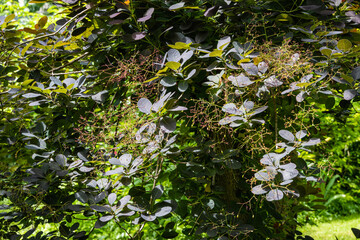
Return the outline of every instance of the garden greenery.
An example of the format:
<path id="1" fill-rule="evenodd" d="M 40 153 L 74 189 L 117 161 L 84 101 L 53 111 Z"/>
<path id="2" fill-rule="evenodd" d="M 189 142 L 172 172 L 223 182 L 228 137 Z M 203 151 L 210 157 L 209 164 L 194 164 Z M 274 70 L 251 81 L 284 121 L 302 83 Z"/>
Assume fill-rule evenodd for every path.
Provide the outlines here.
<path id="1" fill-rule="evenodd" d="M 298 213 L 323 207 L 324 197 L 319 187 L 328 171 L 323 161 L 309 156 L 313 151 L 326 144 L 319 123 L 319 114 L 327 114 L 343 121 L 352 116 L 352 104 L 359 99 L 360 68 L 358 64 L 359 23 L 359 6 L 352 0 L 265 1 L 205 0 L 188 1 L 132 0 L 64 0 L 54 3 L 63 9 L 63 17 L 52 23 L 51 17 L 42 16 L 33 26 L 18 28 L 15 14 L 0 17 L 1 35 L 0 52 L 1 106 L 0 141 L 1 147 L 0 236 L 5 239 L 91 239 L 93 230 L 114 222 L 126 239 L 310 239 L 296 230 Z M 45 223 L 55 224 L 57 231 L 39 232 L 39 226 Z M 43 3 L 47 0 L 33 0 L 28 4 Z M 91 230 L 84 227 L 84 222 L 91 223 Z"/>

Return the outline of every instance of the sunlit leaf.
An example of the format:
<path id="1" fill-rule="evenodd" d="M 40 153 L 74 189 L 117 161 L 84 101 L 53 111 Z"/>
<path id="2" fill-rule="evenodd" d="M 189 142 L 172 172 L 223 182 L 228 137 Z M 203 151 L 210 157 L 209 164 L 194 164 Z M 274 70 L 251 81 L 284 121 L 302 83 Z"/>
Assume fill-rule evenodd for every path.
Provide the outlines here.
<path id="1" fill-rule="evenodd" d="M 166 63 L 166 67 L 170 68 L 171 69 L 176 71 L 177 70 L 178 70 L 181 65 L 181 63 L 172 61 Z"/>
<path id="2" fill-rule="evenodd" d="M 345 39 L 341 39 L 337 44 L 337 46 L 340 50 L 345 51 L 345 52 L 350 50 L 352 48 L 352 44 L 349 40 Z"/>

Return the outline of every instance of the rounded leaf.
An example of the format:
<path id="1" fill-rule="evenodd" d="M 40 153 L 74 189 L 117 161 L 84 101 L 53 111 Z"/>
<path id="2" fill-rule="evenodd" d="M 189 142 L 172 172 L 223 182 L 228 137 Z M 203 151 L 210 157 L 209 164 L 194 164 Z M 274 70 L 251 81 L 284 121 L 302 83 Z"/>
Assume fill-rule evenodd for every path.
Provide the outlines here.
<path id="1" fill-rule="evenodd" d="M 120 205 L 119 207 L 120 209 L 124 208 L 127 203 L 128 203 L 131 198 L 131 197 L 132 196 L 129 195 L 125 196 L 119 200 Z"/>
<path id="2" fill-rule="evenodd" d="M 225 104 L 222 108 L 222 111 L 230 114 L 239 115 L 243 115 L 244 113 L 238 109 L 234 103 L 227 103 L 229 104 Z"/>
<path id="3" fill-rule="evenodd" d="M 117 197 L 115 193 L 111 193 L 110 195 L 109 193 L 108 200 L 110 205 L 113 205 L 114 201 L 115 203 L 116 197 Z"/>
<path id="4" fill-rule="evenodd" d="M 160 84 L 164 86 L 165 87 L 170 87 L 175 86 L 177 82 L 176 80 L 177 79 L 171 76 L 167 76 L 163 78 L 160 82 Z"/>
<path id="5" fill-rule="evenodd" d="M 243 74 L 240 74 L 240 75 L 236 77 L 232 76 L 228 76 L 230 77 L 228 78 L 232 83 L 234 86 L 239 87 L 245 87 L 250 85 L 254 83 L 253 81 L 252 81 L 247 77 Z"/>
<path id="6" fill-rule="evenodd" d="M 130 154 L 123 154 L 119 159 L 120 165 L 125 166 L 123 167 L 128 167 L 132 159 L 132 155 Z"/>
<path id="7" fill-rule="evenodd" d="M 350 50 L 352 48 L 352 44 L 351 41 L 350 41 L 347 39 L 341 39 L 337 44 L 337 46 L 340 50 L 345 51 L 345 52 Z"/>
<path id="8" fill-rule="evenodd" d="M 358 92 L 356 90 L 352 89 L 347 89 L 346 91 L 345 89 L 343 96 L 344 94 L 344 99 L 346 100 L 350 100 L 354 98 L 354 97 L 358 95 Z"/>
<path id="9" fill-rule="evenodd" d="M 283 82 L 279 80 L 274 76 L 276 75 L 273 75 L 268 78 L 264 80 L 264 82 L 265 86 L 270 87 L 277 87 L 282 85 L 283 83 Z"/>
<path id="10" fill-rule="evenodd" d="M 155 215 L 151 215 L 141 214 L 141 217 L 146 221 L 151 222 L 155 220 L 156 218 L 156 216 Z"/>
<path id="11" fill-rule="evenodd" d="M 88 201 L 88 197 L 87 194 L 82 191 L 78 191 L 80 192 L 75 193 L 75 198 L 80 201 L 80 202 L 85 203 Z"/>
<path id="12" fill-rule="evenodd" d="M 152 106 L 152 104 L 149 100 L 145 98 L 142 98 L 138 101 L 137 105 L 139 109 L 139 111 L 140 111 L 146 114 L 150 114 Z"/>
<path id="13" fill-rule="evenodd" d="M 279 133 L 280 136 L 286 140 L 290 142 L 294 142 L 295 141 L 295 137 L 292 133 L 287 130 L 280 130 Z"/>
<path id="14" fill-rule="evenodd" d="M 231 40 L 230 36 L 226 36 L 222 38 L 218 41 L 217 45 L 217 49 L 222 50 L 223 50 L 230 44 Z"/>
<path id="15" fill-rule="evenodd" d="M 152 196 L 153 200 L 159 199 L 162 195 L 164 191 L 164 189 L 162 185 L 157 185 L 152 191 Z"/>
<path id="16" fill-rule="evenodd" d="M 268 69 L 268 64 L 265 62 L 260 62 L 258 65 L 258 69 L 260 72 L 264 74 Z"/>
<path id="17" fill-rule="evenodd" d="M 172 207 L 168 206 L 163 206 L 165 207 L 158 208 L 155 213 L 154 215 L 157 217 L 161 217 L 166 215 L 170 213 L 172 211 Z"/>
<path id="18" fill-rule="evenodd" d="M 184 81 L 180 81 L 178 85 L 178 90 L 181 92 L 185 92 L 188 88 L 188 82 Z"/>
<path id="19" fill-rule="evenodd" d="M 182 2 L 174 4 L 169 7 L 169 10 L 176 10 L 183 7 L 185 4 L 185 2 Z"/>
<path id="20" fill-rule="evenodd" d="M 173 119 L 169 117 L 164 117 L 160 122 L 160 127 L 163 131 L 167 133 L 171 133 L 171 132 L 175 131 L 176 127 L 176 120 Z"/>
<path id="21" fill-rule="evenodd" d="M 251 191 L 253 194 L 258 195 L 264 194 L 268 192 L 269 191 L 264 189 L 262 184 L 260 185 L 258 185 L 252 188 Z"/>
<path id="22" fill-rule="evenodd" d="M 143 39 L 146 35 L 146 33 L 144 32 L 136 32 L 131 35 L 131 36 L 134 40 L 138 40 Z"/>
<path id="23" fill-rule="evenodd" d="M 63 154 L 58 154 L 55 159 L 56 161 L 59 165 L 64 167 L 65 165 L 66 167 L 67 159 Z"/>
<path id="24" fill-rule="evenodd" d="M 307 135 L 307 131 L 305 130 L 302 130 L 298 131 L 295 135 L 297 139 L 301 139 Z"/>
<path id="25" fill-rule="evenodd" d="M 112 220 L 114 216 L 112 215 L 105 215 L 107 216 L 100 217 L 99 221 L 100 220 L 102 222 L 107 222 L 111 220 L 111 218 Z"/>
<path id="26" fill-rule="evenodd" d="M 154 8 L 149 8 L 146 12 L 143 17 L 138 19 L 137 21 L 140 22 L 145 22 L 151 18 L 154 11 Z"/>
<path id="27" fill-rule="evenodd" d="M 267 201 L 275 201 L 280 200 L 282 199 L 284 195 L 282 191 L 277 189 L 274 189 L 270 191 L 266 196 Z"/>
<path id="28" fill-rule="evenodd" d="M 170 62 L 179 62 L 181 59 L 181 55 L 179 51 L 175 49 L 170 49 L 167 53 L 167 61 Z"/>
<path id="29" fill-rule="evenodd" d="M 247 74 L 256 76 L 258 74 L 258 70 L 257 66 L 253 63 L 242 63 L 240 64 L 242 68 L 246 71 Z"/>

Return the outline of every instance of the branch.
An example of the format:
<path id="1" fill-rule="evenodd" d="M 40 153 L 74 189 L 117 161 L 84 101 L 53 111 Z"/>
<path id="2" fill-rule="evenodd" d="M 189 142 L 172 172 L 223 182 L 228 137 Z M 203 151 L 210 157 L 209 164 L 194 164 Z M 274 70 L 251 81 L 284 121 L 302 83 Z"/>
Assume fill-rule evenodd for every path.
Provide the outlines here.
<path id="1" fill-rule="evenodd" d="M 119 227 L 119 228 L 123 229 L 130 238 L 130 239 L 134 239 L 133 238 L 130 234 L 125 228 L 120 225 L 120 223 L 115 220 L 115 222 Z"/>
<path id="2" fill-rule="evenodd" d="M 51 70 L 51 72 L 59 70 L 69 65 L 70 65 L 80 59 L 88 55 L 90 53 L 88 52 L 87 52 L 83 54 L 67 63 L 61 66 Z"/>
<path id="3" fill-rule="evenodd" d="M 50 34 L 45 35 L 37 37 L 34 38 L 18 44 L 16 47 L 17 47 L 24 44 L 29 43 L 33 41 L 48 37 L 54 36 L 55 35 L 65 28 L 68 24 L 75 20 L 75 19 L 88 11 L 89 11 L 94 8 L 93 7 L 89 7 L 76 15 L 70 19 L 63 25 L 57 30 L 54 32 Z"/>
<path id="4" fill-rule="evenodd" d="M 91 70 L 74 71 L 73 72 L 57 73 L 50 73 L 42 70 L 40 71 L 47 75 L 56 76 L 62 75 L 75 74 L 81 73 L 92 72 Z"/>
<path id="5" fill-rule="evenodd" d="M 96 5 L 91 7 L 90 7 L 77 14 L 66 22 L 64 25 L 62 25 L 59 29 L 52 33 L 45 35 L 40 36 L 23 42 L 16 45 L 12 50 L 7 58 L 6 63 L 8 62 L 11 55 L 17 47 L 21 46 L 21 45 L 29 43 L 33 41 L 45 38 L 50 37 L 55 35 L 65 28 L 68 24 L 72 22 L 77 18 L 83 14 L 89 11 L 95 7 L 98 5 Z"/>

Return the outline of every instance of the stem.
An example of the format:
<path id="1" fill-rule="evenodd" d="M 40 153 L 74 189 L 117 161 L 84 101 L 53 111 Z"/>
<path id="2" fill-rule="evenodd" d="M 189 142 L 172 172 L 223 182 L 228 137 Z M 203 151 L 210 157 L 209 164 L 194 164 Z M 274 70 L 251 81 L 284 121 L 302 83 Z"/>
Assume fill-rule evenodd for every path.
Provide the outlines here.
<path id="1" fill-rule="evenodd" d="M 131 238 L 129 239 L 134 239 L 125 228 L 122 227 L 119 222 L 115 221 L 115 222 L 119 227 L 120 228 L 126 232 L 126 234 Z"/>
<path id="2" fill-rule="evenodd" d="M 51 70 L 52 72 L 55 71 L 59 70 L 65 67 L 70 65 L 80 59 L 81 59 L 89 54 L 89 52 L 87 52 L 74 59 L 69 62 L 68 63 L 56 68 Z"/>

